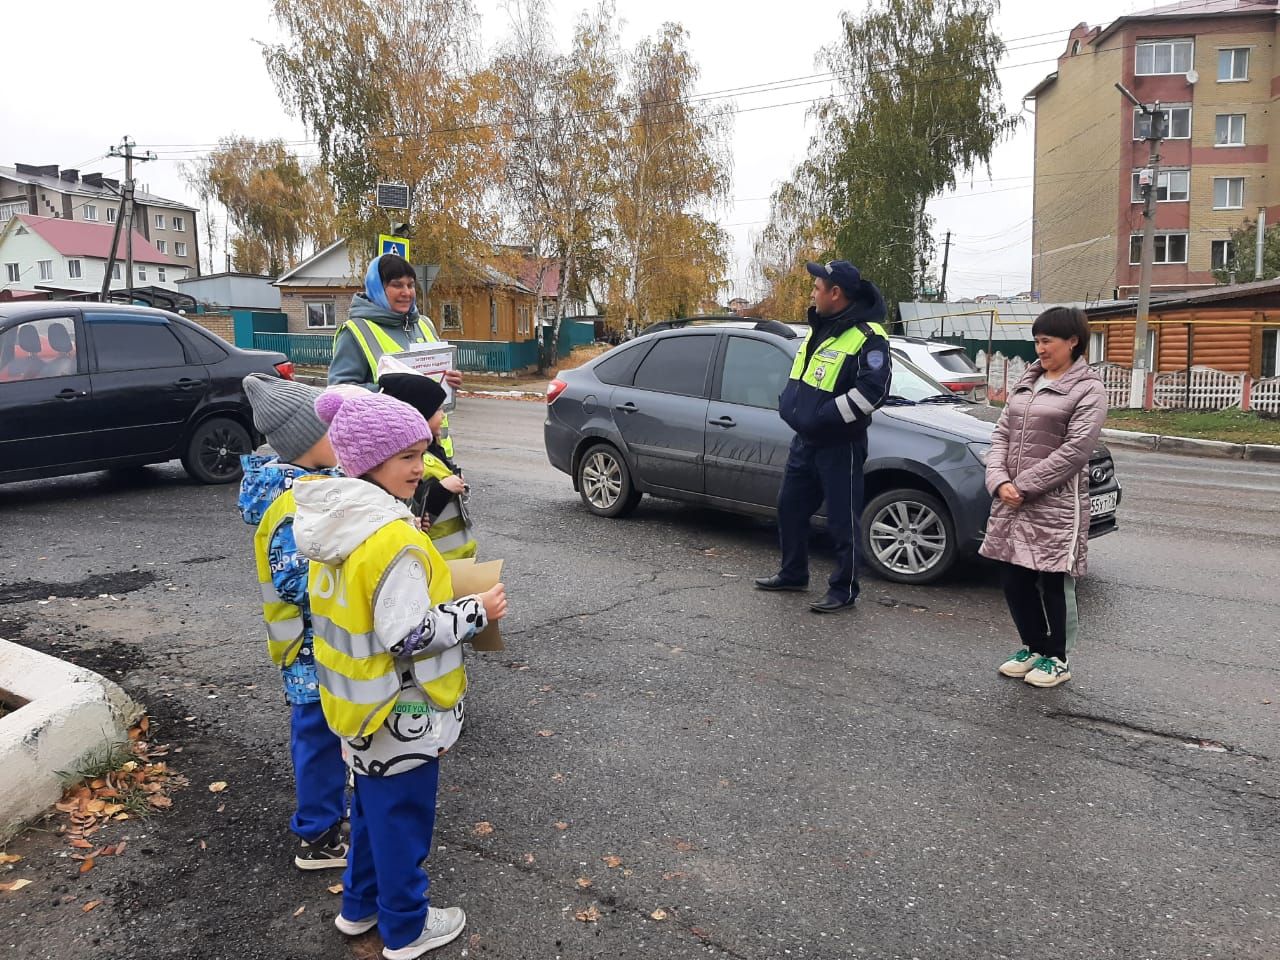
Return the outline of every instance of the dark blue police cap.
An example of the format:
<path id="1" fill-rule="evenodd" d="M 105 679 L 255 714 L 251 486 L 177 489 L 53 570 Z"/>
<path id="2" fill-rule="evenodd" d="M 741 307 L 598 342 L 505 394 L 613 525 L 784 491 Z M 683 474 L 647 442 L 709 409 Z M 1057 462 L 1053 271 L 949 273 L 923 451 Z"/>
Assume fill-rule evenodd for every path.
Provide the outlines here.
<path id="1" fill-rule="evenodd" d="M 806 269 L 811 274 L 841 288 L 847 298 L 851 300 L 858 299 L 861 294 L 862 282 L 859 269 L 847 260 L 834 260 L 823 263 L 810 261 L 806 263 Z"/>

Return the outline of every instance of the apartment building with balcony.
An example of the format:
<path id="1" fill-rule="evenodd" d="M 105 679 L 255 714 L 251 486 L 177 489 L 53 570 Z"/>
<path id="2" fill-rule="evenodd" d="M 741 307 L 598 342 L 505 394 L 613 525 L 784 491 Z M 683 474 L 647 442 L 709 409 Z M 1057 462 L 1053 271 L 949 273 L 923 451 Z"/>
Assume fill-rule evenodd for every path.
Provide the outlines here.
<path id="1" fill-rule="evenodd" d="M 1280 25 L 1276 0 L 1189 0 L 1114 20 L 1106 28 L 1081 24 L 1072 30 L 1056 70 L 1026 95 L 1035 108 L 1035 146 L 1032 287 L 1042 302 L 1124 299 L 1137 295 L 1143 215 L 1140 174 L 1149 164 L 1148 120 L 1114 86 L 1120 82 L 1146 104 L 1158 101 L 1168 113 L 1167 137 L 1161 145 L 1155 223 L 1154 297 L 1173 296 L 1215 284 L 1213 270 L 1238 260 L 1245 265 L 1240 280 L 1252 279 L 1253 251 L 1234 251 L 1229 233 L 1265 206 L 1269 225 L 1280 215 L 1280 184 L 1273 172 L 1280 153 L 1280 112 L 1271 109 L 1280 89 L 1280 61 L 1274 52 Z"/>

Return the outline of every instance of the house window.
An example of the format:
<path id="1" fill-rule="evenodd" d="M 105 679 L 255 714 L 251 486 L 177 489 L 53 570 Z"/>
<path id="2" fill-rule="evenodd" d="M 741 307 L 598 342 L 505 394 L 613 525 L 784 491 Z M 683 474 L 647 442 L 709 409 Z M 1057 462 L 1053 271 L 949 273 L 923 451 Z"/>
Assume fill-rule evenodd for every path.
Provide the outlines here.
<path id="1" fill-rule="evenodd" d="M 14 216 L 18 214 L 26 214 L 28 211 L 28 205 L 26 199 L 7 202 L 0 204 L 0 223 L 6 222 Z"/>
<path id="2" fill-rule="evenodd" d="M 1189 198 L 1189 170 L 1169 170 L 1160 172 L 1157 185 L 1156 198 L 1157 202 L 1186 202 Z M 1132 175 L 1132 202 L 1139 203 L 1144 199 L 1140 182 L 1140 173 L 1135 171 Z"/>
<path id="3" fill-rule="evenodd" d="M 1191 135 L 1191 106 L 1177 106 L 1175 107 L 1161 107 L 1167 113 L 1167 128 L 1165 132 L 1165 139 L 1189 139 Z M 1149 136 L 1151 117 L 1135 107 L 1133 126 L 1133 140 L 1144 140 Z"/>
<path id="4" fill-rule="evenodd" d="M 185 229 L 184 222 L 184 218 L 180 216 L 174 216 L 172 219 L 172 230 L 181 232 Z"/>
<path id="5" fill-rule="evenodd" d="M 1073 41 L 1071 49 L 1071 55 L 1074 56 L 1079 54 L 1080 48 L 1080 41 L 1077 39 Z"/>
<path id="6" fill-rule="evenodd" d="M 309 301 L 305 302 L 306 319 L 308 328 L 332 328 L 336 326 L 336 306 L 335 301 L 327 300 L 325 301 Z"/>
<path id="7" fill-rule="evenodd" d="M 39 270 L 39 278 L 42 280 L 53 280 L 53 264 L 52 260 L 39 260 L 37 263 Z"/>
<path id="8" fill-rule="evenodd" d="M 529 334 L 531 330 L 530 317 L 530 308 L 526 305 L 522 305 L 517 308 L 518 329 L 518 333 L 523 334 Z"/>
<path id="9" fill-rule="evenodd" d="M 1088 360 L 1092 363 L 1097 363 L 1105 361 L 1105 333 L 1102 331 L 1094 331 L 1090 333 L 1088 348 Z"/>
<path id="10" fill-rule="evenodd" d="M 20 280 L 21 274 L 20 263 L 5 263 L 7 282 L 16 282 Z"/>
<path id="11" fill-rule="evenodd" d="M 83 219 L 86 221 L 98 221 L 97 209 L 96 205 L 92 204 L 85 204 L 83 208 Z"/>
<path id="12" fill-rule="evenodd" d="M 67 265 L 68 277 L 71 279 L 78 279 L 82 278 L 82 261 L 79 259 L 67 259 Z"/>
<path id="13" fill-rule="evenodd" d="M 163 254 L 167 253 L 167 242 L 164 240 L 156 240 L 155 243 L 156 248 L 159 252 Z"/>
<path id="14" fill-rule="evenodd" d="M 1245 144 L 1245 114 L 1230 114 L 1228 115 L 1217 115 L 1215 123 L 1215 146 L 1241 146 Z"/>
<path id="15" fill-rule="evenodd" d="M 1213 178 L 1213 209 L 1239 209 L 1243 207 L 1244 177 L 1221 178 Z"/>
<path id="16" fill-rule="evenodd" d="M 1185 264 L 1187 260 L 1187 233 L 1156 233 L 1155 236 L 1153 264 Z M 1141 252 L 1142 238 L 1141 234 L 1133 234 L 1131 238 L 1130 255 L 1130 265 L 1138 265 L 1141 261 Z"/>
<path id="17" fill-rule="evenodd" d="M 145 265 L 139 265 L 137 269 L 137 274 L 138 280 L 144 282 L 147 280 L 146 269 Z"/>
<path id="18" fill-rule="evenodd" d="M 1218 82 L 1236 82 L 1247 81 L 1248 77 L 1249 57 L 1250 52 L 1249 48 L 1232 48 L 1219 50 L 1218 67 Z"/>
<path id="19" fill-rule="evenodd" d="M 115 262 L 113 265 L 112 275 L 113 279 L 118 281 L 122 279 L 122 268 L 120 262 Z"/>
<path id="20" fill-rule="evenodd" d="M 105 211 L 105 218 L 107 223 L 115 223 L 117 211 L 112 207 L 107 207 Z"/>
<path id="21" fill-rule="evenodd" d="M 1135 74 L 1139 76 L 1184 74 L 1192 70 L 1194 45 L 1192 40 L 1166 40 L 1137 43 L 1135 54 Z"/>
<path id="22" fill-rule="evenodd" d="M 1230 240 L 1214 240 L 1211 244 L 1211 269 L 1218 270 L 1223 270 L 1235 268 L 1236 264 L 1235 244 Z"/>
<path id="23" fill-rule="evenodd" d="M 162 266 L 157 268 L 157 277 L 159 282 L 166 282 L 166 268 Z"/>
<path id="24" fill-rule="evenodd" d="M 498 307 L 496 298 L 490 295 L 490 331 L 493 335 L 498 333 Z"/>
<path id="25" fill-rule="evenodd" d="M 154 217 L 155 228 L 159 230 L 164 230 L 166 226 L 165 216 L 162 214 L 155 214 Z"/>
<path id="26" fill-rule="evenodd" d="M 1273 377 L 1280 376 L 1280 352 L 1278 348 L 1280 344 L 1280 330 L 1274 329 L 1262 331 L 1262 351 L 1261 376 L 1266 377 Z"/>
<path id="27" fill-rule="evenodd" d="M 441 304 L 441 314 L 442 330 L 455 330 L 460 331 L 463 329 L 460 303 L 456 301 L 450 301 Z"/>
<path id="28" fill-rule="evenodd" d="M 187 256 L 187 243 L 178 240 L 175 244 L 175 255 L 179 257 L 183 257 Z"/>

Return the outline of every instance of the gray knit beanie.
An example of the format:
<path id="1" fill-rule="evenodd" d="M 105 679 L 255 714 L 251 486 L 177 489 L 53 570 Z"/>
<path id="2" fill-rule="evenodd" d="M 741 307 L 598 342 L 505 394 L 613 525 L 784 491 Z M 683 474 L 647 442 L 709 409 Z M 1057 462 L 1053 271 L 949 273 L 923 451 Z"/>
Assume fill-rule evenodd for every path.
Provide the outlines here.
<path id="1" fill-rule="evenodd" d="M 253 411 L 254 424 L 276 451 L 281 461 L 291 462 L 302 455 L 324 437 L 329 427 L 316 416 L 314 402 L 321 393 L 320 389 L 270 375 L 255 373 L 244 377 L 243 384 Z"/>

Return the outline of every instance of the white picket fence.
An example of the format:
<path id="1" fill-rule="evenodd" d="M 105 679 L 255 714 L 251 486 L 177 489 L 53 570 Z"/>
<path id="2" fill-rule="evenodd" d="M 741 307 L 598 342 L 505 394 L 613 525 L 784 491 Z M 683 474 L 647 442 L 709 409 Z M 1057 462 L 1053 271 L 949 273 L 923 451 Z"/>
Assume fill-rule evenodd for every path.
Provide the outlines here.
<path id="1" fill-rule="evenodd" d="M 1280 414 L 1280 376 L 1255 381 L 1246 374 L 1225 372 L 1209 367 L 1192 367 L 1190 388 L 1188 392 L 1186 371 L 1156 374 L 1150 381 L 1151 406 L 1156 409 L 1220 410 L 1234 407 Z M 1001 403 L 1026 370 L 1028 362 L 1018 357 L 1008 358 L 999 353 L 992 354 L 988 369 L 986 351 L 979 351 L 976 360 L 979 370 L 988 370 L 987 395 L 992 402 Z M 1093 366 L 1105 384 L 1110 408 L 1125 408 L 1129 406 L 1131 368 L 1112 363 L 1103 362 Z"/>

